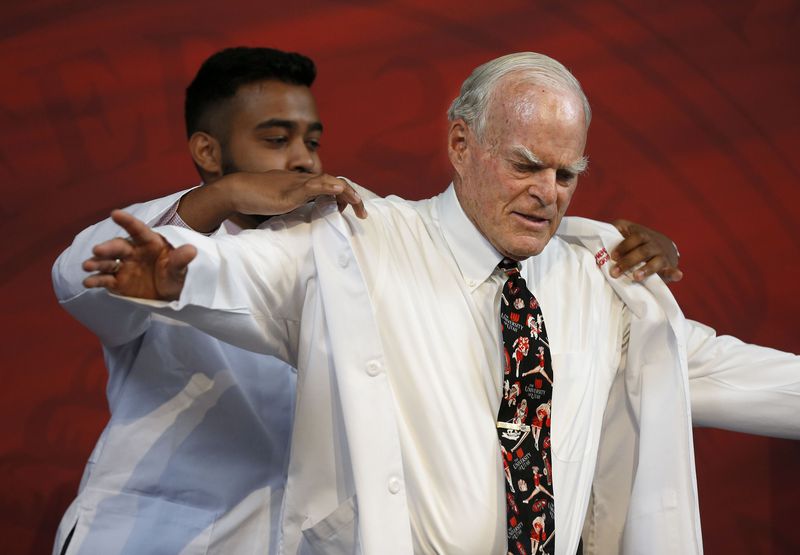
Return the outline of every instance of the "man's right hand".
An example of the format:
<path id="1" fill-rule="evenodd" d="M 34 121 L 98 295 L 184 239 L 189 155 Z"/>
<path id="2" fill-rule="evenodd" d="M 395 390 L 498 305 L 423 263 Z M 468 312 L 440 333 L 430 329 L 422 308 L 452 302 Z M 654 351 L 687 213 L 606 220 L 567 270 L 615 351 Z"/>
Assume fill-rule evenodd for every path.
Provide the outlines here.
<path id="1" fill-rule="evenodd" d="M 178 299 L 182 290 L 189 262 L 196 256 L 196 248 L 188 244 L 175 249 L 160 235 L 151 230 L 141 221 L 121 210 L 116 210 L 111 213 L 112 220 L 126 230 L 129 235 L 128 239 L 116 238 L 96 245 L 93 249 L 93 257 L 83 262 L 83 269 L 94 274 L 86 278 L 83 283 L 86 288 L 104 288 L 115 294 L 139 298 L 170 301 Z"/>
<path id="2" fill-rule="evenodd" d="M 367 218 L 367 213 L 362 200 L 353 187 L 344 180 L 325 174 L 313 174 L 289 171 L 274 170 L 260 173 L 241 172 L 229 174 L 214 182 L 192 190 L 181 199 L 177 213 L 185 223 L 198 232 L 212 232 L 225 220 L 236 214 L 259 216 L 270 216 L 288 213 L 317 197 L 326 195 L 335 197 L 341 211 L 350 205 L 359 218 Z"/>

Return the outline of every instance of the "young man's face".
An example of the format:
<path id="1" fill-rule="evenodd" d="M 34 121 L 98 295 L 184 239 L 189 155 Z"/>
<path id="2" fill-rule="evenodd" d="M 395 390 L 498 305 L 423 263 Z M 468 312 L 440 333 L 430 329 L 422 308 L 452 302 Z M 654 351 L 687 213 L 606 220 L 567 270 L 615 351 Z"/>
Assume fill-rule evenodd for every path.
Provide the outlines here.
<path id="1" fill-rule="evenodd" d="M 321 164 L 318 151 L 322 130 L 314 99 L 308 87 L 269 80 L 240 86 L 228 109 L 227 137 L 222 142 L 222 168 L 223 174 L 239 171 L 258 172 L 273 170 L 301 171 L 315 173 L 321 172 Z"/>

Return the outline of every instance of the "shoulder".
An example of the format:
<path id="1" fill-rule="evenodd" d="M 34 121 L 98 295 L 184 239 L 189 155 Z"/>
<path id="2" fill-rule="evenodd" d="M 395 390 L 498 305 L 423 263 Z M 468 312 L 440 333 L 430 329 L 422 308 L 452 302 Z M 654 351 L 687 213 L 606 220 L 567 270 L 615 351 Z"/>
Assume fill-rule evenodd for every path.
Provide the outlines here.
<path id="1" fill-rule="evenodd" d="M 578 301 L 582 303 L 594 302 L 602 298 L 613 299 L 617 297 L 592 247 L 578 242 L 571 242 L 559 236 L 554 236 L 539 256 L 530 258 L 526 262 L 527 279 L 536 290 L 548 291 L 550 295 L 562 297 L 565 303 L 570 304 Z"/>
<path id="2" fill-rule="evenodd" d="M 537 256 L 528 259 L 529 266 L 539 272 L 552 272 L 556 271 L 567 272 L 578 270 L 593 276 L 602 277 L 599 270 L 595 254 L 589 246 L 579 241 L 572 241 L 568 238 L 556 235 L 549 242 L 543 251 Z"/>
<path id="3" fill-rule="evenodd" d="M 192 187 L 161 197 L 147 201 L 136 203 L 128 206 L 124 208 L 125 211 L 148 223 L 157 218 L 178 202 L 186 193 L 193 189 Z"/>

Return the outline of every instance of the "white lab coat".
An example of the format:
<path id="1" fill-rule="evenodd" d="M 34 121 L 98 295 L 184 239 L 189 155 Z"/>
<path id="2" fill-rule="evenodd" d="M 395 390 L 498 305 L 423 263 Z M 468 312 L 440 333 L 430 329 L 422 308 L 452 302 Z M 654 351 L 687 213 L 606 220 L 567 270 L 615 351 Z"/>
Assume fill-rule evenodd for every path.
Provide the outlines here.
<path id="1" fill-rule="evenodd" d="M 301 353 L 291 352 L 291 344 L 271 337 L 314 336 L 299 362 L 298 401 L 283 519 L 282 553 L 412 553 L 412 544 L 400 448 L 392 392 L 383 368 L 384 356 L 367 287 L 354 252 L 354 243 L 359 241 L 360 225 L 351 215 L 340 216 L 334 205 L 319 206 L 310 224 L 311 256 L 298 264 L 313 264 L 316 272 L 296 299 L 288 299 L 286 304 L 302 306 L 302 318 L 252 321 L 245 304 L 231 306 L 237 284 L 209 281 L 190 302 L 163 303 L 140 301 L 245 347 L 294 360 Z M 609 278 L 613 288 L 630 307 L 632 317 L 626 369 L 615 386 L 609 403 L 620 412 L 617 419 L 608 419 L 601 443 L 596 487 L 590 509 L 588 552 L 612 553 L 621 546 L 625 553 L 669 554 L 702 552 L 692 447 L 689 372 L 697 360 L 709 375 L 721 371 L 736 379 L 736 371 L 774 351 L 747 346 L 734 353 L 739 365 L 728 364 L 724 338 L 715 338 L 709 329 L 685 320 L 670 293 L 656 277 L 648 280 L 645 286 Z M 559 231 L 562 240 L 583 245 L 593 253 L 610 250 L 620 239 L 614 228 L 586 221 L 566 222 Z M 776 381 L 764 395 L 780 402 L 795 420 L 784 429 L 798 436 L 796 387 L 785 395 Z M 787 376 L 798 371 L 797 357 L 780 353 L 773 357 Z M 165 229 L 165 237 L 175 246 L 187 241 L 184 234 Z M 620 466 L 606 465 L 613 457 L 606 445 L 628 447 L 619 453 Z M 732 409 L 717 417 L 711 410 L 706 423 L 725 422 Z M 610 481 L 629 485 L 621 490 L 610 491 L 603 486 Z M 219 255 L 225 266 L 239 264 L 224 257 L 224 252 Z M 717 387 L 708 383 L 704 394 Z"/>
<path id="2" fill-rule="evenodd" d="M 745 343 L 728 336 L 717 337 L 711 328 L 685 318 L 665 284 L 653 275 L 639 286 L 627 278 L 615 279 L 609 275 L 610 264 L 601 264 L 602 272 L 631 311 L 630 341 L 625 371 L 617 376 L 604 419 L 604 427 L 584 534 L 584 555 L 675 553 L 701 553 L 702 548 L 691 430 L 692 424 L 787 438 L 800 438 L 800 358 L 794 355 Z M 565 218 L 557 234 L 569 243 L 582 244 L 600 261 L 621 241 L 618 231 L 612 226 L 581 218 Z M 677 413 L 681 421 L 672 420 Z"/>
<path id="3" fill-rule="evenodd" d="M 278 526 L 286 475 L 296 379 L 295 370 L 277 359 L 245 351 L 219 341 L 183 323 L 158 316 L 94 290 L 86 290 L 80 282 L 87 276 L 80 263 L 91 255 L 91 248 L 97 243 L 119 235 L 124 231 L 109 219 L 84 230 L 53 266 L 53 286 L 62 306 L 100 338 L 109 374 L 107 393 L 111 417 L 87 463 L 78 495 L 64 516 L 58 531 L 53 553 L 60 554 L 67 535 L 74 529 L 67 553 L 144 555 L 149 553 L 216 554 L 261 554 L 277 550 Z M 184 191 L 162 198 L 126 208 L 130 213 L 152 225 L 183 195 Z"/>

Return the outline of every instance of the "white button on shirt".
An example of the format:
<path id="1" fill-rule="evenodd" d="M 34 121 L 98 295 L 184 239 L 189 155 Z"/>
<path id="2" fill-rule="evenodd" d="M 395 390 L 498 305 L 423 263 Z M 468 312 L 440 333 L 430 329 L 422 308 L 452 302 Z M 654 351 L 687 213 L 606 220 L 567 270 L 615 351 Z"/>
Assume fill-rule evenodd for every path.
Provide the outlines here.
<path id="1" fill-rule="evenodd" d="M 383 474 L 391 498 L 404 492 L 415 553 L 480 554 L 505 553 L 505 489 L 495 422 L 504 380 L 499 321 L 499 293 L 505 278 L 495 268 L 501 257 L 466 218 L 451 187 L 436 198 L 414 203 L 391 197 L 370 202 L 368 220 L 347 219 L 353 253 L 369 294 L 366 300 L 356 288 L 339 291 L 349 302 L 369 302 L 380 344 L 367 347 L 382 354 L 383 364 L 372 358 L 359 374 L 377 385 L 373 378 L 384 371 L 390 385 L 391 398 L 374 397 L 376 415 L 395 420 L 397 429 L 384 429 L 368 438 L 376 443 L 397 433 L 403 475 Z M 554 492 L 556 497 L 557 554 L 575 554 L 589 497 L 603 411 L 618 366 L 625 322 L 623 305 L 597 269 L 592 253 L 554 238 L 542 254 L 523 263 L 522 274 L 542 306 L 551 345 L 555 381 L 552 420 Z M 314 261 L 309 221 L 284 225 L 278 218 L 271 231 L 246 232 L 221 244 L 174 229 L 164 230 L 165 238 L 176 246 L 190 241 L 199 248 L 198 258 L 191 264 L 181 300 L 173 306 L 204 305 L 231 314 L 231 318 L 193 316 L 186 319 L 241 345 L 281 356 L 299 369 L 298 427 L 305 419 L 304 390 L 317 385 L 303 380 L 311 359 L 318 350 L 324 318 L 308 315 L 325 295 L 316 288 L 324 270 Z M 304 472 L 317 444 L 297 445 L 307 434 L 296 429 L 292 453 L 302 465 L 291 468 L 287 502 L 292 503 L 292 472 Z M 327 345 L 334 360 L 345 359 L 359 341 L 359 330 Z M 336 255 L 332 269 L 351 266 L 347 252 Z M 358 493 L 359 517 L 365 524 L 371 512 L 361 506 L 368 497 Z M 348 443 L 370 426 L 368 422 L 348 430 Z M 342 494 L 320 500 L 332 509 L 342 502 Z M 335 366 L 339 380 L 350 368 Z M 346 486 L 329 485 L 333 492 L 347 490 Z M 319 478 L 317 472 L 295 483 Z M 296 275 L 285 272 L 284 268 L 298 268 Z"/>
<path id="2" fill-rule="evenodd" d="M 381 373 L 381 366 L 379 362 L 375 361 L 368 362 L 366 367 L 366 371 L 369 376 L 374 377 Z"/>

